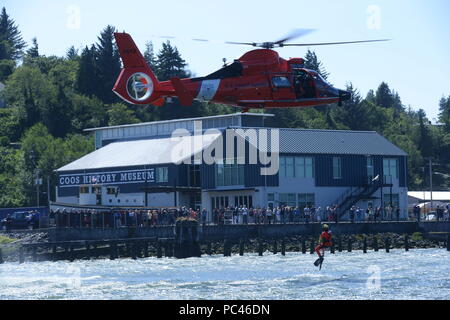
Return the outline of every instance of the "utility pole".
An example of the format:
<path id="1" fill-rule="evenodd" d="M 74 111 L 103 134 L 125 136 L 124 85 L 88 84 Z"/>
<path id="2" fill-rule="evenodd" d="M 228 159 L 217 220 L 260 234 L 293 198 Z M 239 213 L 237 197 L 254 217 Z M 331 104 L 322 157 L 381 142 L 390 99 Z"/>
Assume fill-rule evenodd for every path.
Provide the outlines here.
<path id="1" fill-rule="evenodd" d="M 430 156 L 429 161 L 429 166 L 430 184 L 430 211 L 434 210 L 433 209 L 433 193 L 432 176 L 432 159 Z"/>

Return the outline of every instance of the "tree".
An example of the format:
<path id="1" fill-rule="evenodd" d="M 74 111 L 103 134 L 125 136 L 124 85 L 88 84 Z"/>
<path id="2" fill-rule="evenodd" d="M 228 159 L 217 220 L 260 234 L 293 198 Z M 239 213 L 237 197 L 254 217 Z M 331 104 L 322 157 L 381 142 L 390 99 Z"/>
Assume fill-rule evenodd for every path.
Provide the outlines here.
<path id="1" fill-rule="evenodd" d="M 4 6 L 0 15 L 0 60 L 12 60 L 17 61 L 21 58 L 23 54 L 23 50 L 26 46 L 25 42 L 22 38 L 21 33 L 18 28 L 13 19 L 10 18 L 6 11 Z"/>
<path id="2" fill-rule="evenodd" d="M 37 39 L 36 37 L 32 39 L 32 42 L 33 44 L 31 48 L 27 50 L 26 54 L 28 58 L 32 58 L 31 59 L 39 57 L 39 49 L 37 41 Z"/>
<path id="3" fill-rule="evenodd" d="M 140 123 L 139 119 L 135 116 L 134 112 L 126 106 L 122 104 L 117 104 L 112 106 L 110 110 L 108 110 L 108 114 L 109 120 L 108 125 L 113 126 L 118 125 L 131 124 Z"/>
<path id="4" fill-rule="evenodd" d="M 66 59 L 72 61 L 78 61 L 80 58 L 80 56 L 77 49 L 76 50 L 74 46 L 72 46 L 67 50 L 66 55 Z"/>
<path id="5" fill-rule="evenodd" d="M 56 89 L 45 75 L 36 67 L 25 66 L 21 66 L 8 78 L 4 92 L 7 104 L 12 107 L 18 108 L 18 116 L 22 130 L 26 129 L 31 127 L 42 119 L 42 115 L 46 112 L 45 110 L 56 103 Z"/>
<path id="6" fill-rule="evenodd" d="M 305 68 L 317 71 L 324 79 L 328 79 L 329 74 L 325 69 L 322 62 L 319 60 L 315 52 L 310 50 L 308 50 L 306 55 L 305 58 Z"/>
<path id="7" fill-rule="evenodd" d="M 404 111 L 404 108 L 401 101 L 400 97 L 398 93 L 390 89 L 387 83 L 383 82 L 382 82 L 378 88 L 376 92 L 375 99 L 376 104 L 384 108 L 393 109 L 399 111 Z"/>
<path id="8" fill-rule="evenodd" d="M 450 95 L 448 98 L 442 97 L 439 103 L 439 109 L 440 111 L 439 116 L 439 120 L 443 126 L 445 133 L 450 134 Z"/>
<path id="9" fill-rule="evenodd" d="M 97 55 L 97 66 L 99 82 L 95 84 L 96 86 L 96 95 L 105 103 L 109 104 L 117 101 L 117 98 L 112 91 L 114 85 L 121 70 L 120 56 L 114 39 L 114 34 L 116 31 L 115 27 L 108 25 L 101 33 L 100 37 L 98 37 L 98 44 L 96 45 Z"/>
<path id="10" fill-rule="evenodd" d="M 428 125 L 429 127 L 429 122 L 423 109 L 418 110 L 419 133 L 418 142 L 419 150 L 421 150 L 423 157 L 431 157 L 433 154 L 433 142 L 431 134 Z"/>
<path id="11" fill-rule="evenodd" d="M 189 72 L 184 68 L 187 66 L 186 61 L 182 59 L 180 54 L 177 48 L 172 46 L 168 40 L 167 42 L 162 44 L 162 48 L 157 57 L 157 68 L 156 72 L 159 80 L 161 81 L 165 81 L 169 80 L 174 77 L 184 78 L 189 76 Z"/>
<path id="12" fill-rule="evenodd" d="M 77 83 L 76 87 L 79 93 L 86 95 L 91 97 L 97 93 L 97 85 L 100 80 L 98 76 L 97 67 L 96 55 L 96 51 L 94 46 L 90 47 L 92 48 L 85 47 L 82 52 L 80 59 L 80 64 L 78 69 L 77 78 Z"/>
<path id="13" fill-rule="evenodd" d="M 157 66 L 157 59 L 154 53 L 154 49 L 153 44 L 151 41 L 149 41 L 145 43 L 146 48 L 144 53 L 144 57 L 148 65 L 152 70 L 156 70 Z"/>

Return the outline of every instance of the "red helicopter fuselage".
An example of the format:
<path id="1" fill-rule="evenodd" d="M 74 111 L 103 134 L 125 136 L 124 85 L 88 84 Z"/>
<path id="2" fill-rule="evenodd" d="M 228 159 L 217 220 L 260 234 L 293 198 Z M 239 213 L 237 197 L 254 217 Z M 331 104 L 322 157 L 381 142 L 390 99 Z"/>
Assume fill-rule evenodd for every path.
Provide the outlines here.
<path id="1" fill-rule="evenodd" d="M 242 108 L 245 112 L 251 108 L 279 108 L 316 106 L 342 102 L 350 98 L 350 94 L 345 91 L 337 89 L 327 83 L 317 72 L 303 68 L 304 60 L 300 58 L 286 60 L 280 57 L 277 52 L 269 49 L 259 49 L 248 52 L 239 59 L 208 76 L 200 78 L 189 78 L 185 79 L 173 78 L 168 81 L 159 82 L 133 41 L 130 35 L 116 32 L 115 36 L 124 67 L 114 87 L 113 91 L 126 101 L 133 104 L 162 106 L 168 98 L 178 98 L 182 106 L 191 106 L 194 100 L 214 102 Z"/>

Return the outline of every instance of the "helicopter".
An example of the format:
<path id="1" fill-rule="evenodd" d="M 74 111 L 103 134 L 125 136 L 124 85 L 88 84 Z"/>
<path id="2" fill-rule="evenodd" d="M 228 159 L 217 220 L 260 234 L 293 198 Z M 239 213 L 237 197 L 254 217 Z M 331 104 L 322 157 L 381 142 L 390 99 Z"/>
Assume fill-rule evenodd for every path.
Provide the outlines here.
<path id="1" fill-rule="evenodd" d="M 349 44 L 385 41 L 390 39 L 321 43 L 295 44 L 286 42 L 310 32 L 313 29 L 297 29 L 289 35 L 277 41 L 260 43 L 252 42 L 227 42 L 228 44 L 247 45 L 258 48 L 246 53 L 240 58 L 207 76 L 203 77 L 181 79 L 177 77 L 172 78 L 168 81 L 159 81 L 149 66 L 130 35 L 124 32 L 114 34 L 123 65 L 121 72 L 112 90 L 121 98 L 130 104 L 143 105 L 163 106 L 168 99 L 177 98 L 181 106 L 191 106 L 194 100 L 217 103 L 240 108 L 244 113 L 252 109 L 309 107 L 332 104 L 336 103 L 340 105 L 351 98 L 351 94 L 347 91 L 336 88 L 328 82 L 316 71 L 305 68 L 305 60 L 301 58 L 282 59 L 274 49 L 292 46 L 311 46 Z"/>

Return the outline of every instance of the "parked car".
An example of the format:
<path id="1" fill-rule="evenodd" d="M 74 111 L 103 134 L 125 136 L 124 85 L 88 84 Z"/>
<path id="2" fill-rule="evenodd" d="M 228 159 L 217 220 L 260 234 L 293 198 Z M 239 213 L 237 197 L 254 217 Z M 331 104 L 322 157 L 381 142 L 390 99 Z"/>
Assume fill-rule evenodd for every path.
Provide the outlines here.
<path id="1" fill-rule="evenodd" d="M 22 211 L 18 211 L 20 212 L 15 212 L 11 214 L 6 218 L 1 221 L 1 228 L 4 230 L 8 230 L 6 229 L 12 230 L 29 229 L 33 229 L 34 219 L 33 220 L 33 215 L 28 212 Z"/>

